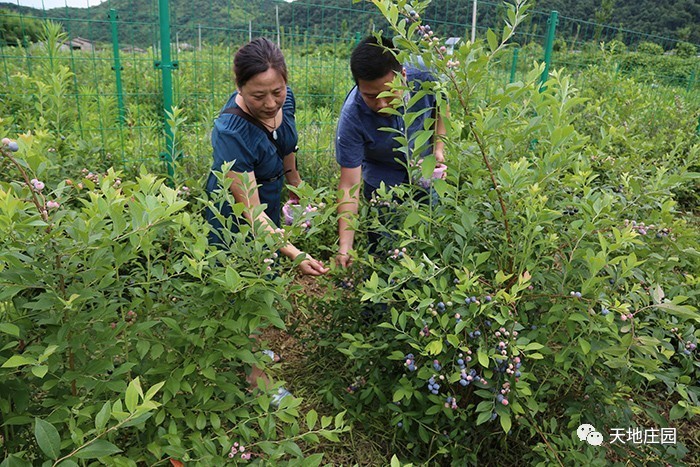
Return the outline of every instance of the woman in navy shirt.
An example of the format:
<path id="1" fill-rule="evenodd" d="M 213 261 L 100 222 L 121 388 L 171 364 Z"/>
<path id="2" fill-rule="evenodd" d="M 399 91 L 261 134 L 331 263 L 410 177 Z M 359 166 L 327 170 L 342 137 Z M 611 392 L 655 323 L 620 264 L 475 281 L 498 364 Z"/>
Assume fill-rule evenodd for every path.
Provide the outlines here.
<path id="1" fill-rule="evenodd" d="M 290 185 L 298 186 L 301 180 L 296 168 L 295 153 L 298 137 L 295 122 L 295 103 L 293 94 L 287 84 L 287 68 L 281 51 L 275 44 L 265 38 L 258 38 L 239 49 L 234 58 L 234 71 L 237 88 L 216 120 L 212 131 L 213 163 L 206 187 L 208 194 L 221 188 L 213 171 L 220 171 L 223 163 L 235 161 L 226 176 L 233 180 L 230 188 L 235 200 L 245 206 L 244 215 L 248 222 L 253 222 L 252 215 L 257 205 L 266 204 L 265 210 L 256 218 L 271 232 L 280 225 L 281 194 L 285 178 Z M 302 274 L 321 275 L 328 271 L 321 262 L 306 254 L 299 267 Z M 223 245 L 221 231 L 224 227 L 208 209 L 207 218 L 212 227 L 209 243 Z M 281 253 L 293 260 L 303 253 L 289 242 L 280 249 Z M 220 212 L 226 217 L 232 216 L 231 206 L 223 205 Z M 234 219 L 233 229 L 237 229 L 238 219 Z"/>

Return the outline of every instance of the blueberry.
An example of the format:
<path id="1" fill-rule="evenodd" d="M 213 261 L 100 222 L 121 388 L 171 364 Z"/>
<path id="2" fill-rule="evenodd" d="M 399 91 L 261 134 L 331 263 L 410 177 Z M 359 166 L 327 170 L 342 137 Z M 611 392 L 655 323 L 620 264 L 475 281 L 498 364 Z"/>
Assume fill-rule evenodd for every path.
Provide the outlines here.
<path id="1" fill-rule="evenodd" d="M 484 299 L 486 302 L 490 302 L 492 301 L 492 297 L 490 295 L 486 295 L 484 298 Z"/>
<path id="2" fill-rule="evenodd" d="M 457 364 L 461 366 L 464 365 L 464 360 L 460 358 L 460 359 L 457 360 Z"/>
<path id="3" fill-rule="evenodd" d="M 18 143 L 13 141 L 8 144 L 8 149 L 13 152 L 17 152 L 19 149 Z"/>

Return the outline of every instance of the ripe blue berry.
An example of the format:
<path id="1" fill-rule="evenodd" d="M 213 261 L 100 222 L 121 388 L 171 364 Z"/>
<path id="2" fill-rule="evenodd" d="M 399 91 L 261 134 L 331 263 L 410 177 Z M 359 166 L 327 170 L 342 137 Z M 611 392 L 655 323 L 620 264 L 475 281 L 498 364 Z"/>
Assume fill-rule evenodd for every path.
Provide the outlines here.
<path id="1" fill-rule="evenodd" d="M 8 149 L 13 152 L 17 152 L 19 149 L 18 143 L 13 141 L 8 144 Z"/>

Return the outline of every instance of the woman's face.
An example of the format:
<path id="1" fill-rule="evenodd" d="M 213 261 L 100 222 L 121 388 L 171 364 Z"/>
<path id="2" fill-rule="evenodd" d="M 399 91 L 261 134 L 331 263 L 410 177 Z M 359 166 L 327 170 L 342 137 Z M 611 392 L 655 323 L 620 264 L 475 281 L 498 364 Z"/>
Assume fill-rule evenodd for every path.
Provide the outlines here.
<path id="1" fill-rule="evenodd" d="M 244 101 L 248 111 L 252 116 L 260 120 L 267 120 L 274 119 L 285 100 L 287 92 L 286 83 L 282 75 L 275 68 L 269 68 L 265 71 L 254 76 L 250 79 L 239 89 L 239 93 Z"/>

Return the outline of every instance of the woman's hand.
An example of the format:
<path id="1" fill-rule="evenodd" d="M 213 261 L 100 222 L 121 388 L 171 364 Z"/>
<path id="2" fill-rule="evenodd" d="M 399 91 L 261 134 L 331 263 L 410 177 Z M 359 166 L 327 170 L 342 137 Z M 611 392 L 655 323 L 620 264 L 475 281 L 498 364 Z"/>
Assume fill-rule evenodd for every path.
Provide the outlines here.
<path id="1" fill-rule="evenodd" d="M 324 267 L 323 263 L 313 258 L 309 255 L 305 253 L 305 259 L 297 266 L 302 274 L 314 276 L 319 276 L 324 274 L 328 272 L 329 268 Z"/>
<path id="2" fill-rule="evenodd" d="M 442 148 L 436 148 L 434 152 L 434 154 L 437 163 L 444 163 L 445 161 L 444 152 Z"/>
<path id="3" fill-rule="evenodd" d="M 336 257 L 335 259 L 337 265 L 343 268 L 347 268 L 351 266 L 352 262 L 352 258 L 349 253 L 343 253 L 339 252 Z"/>

